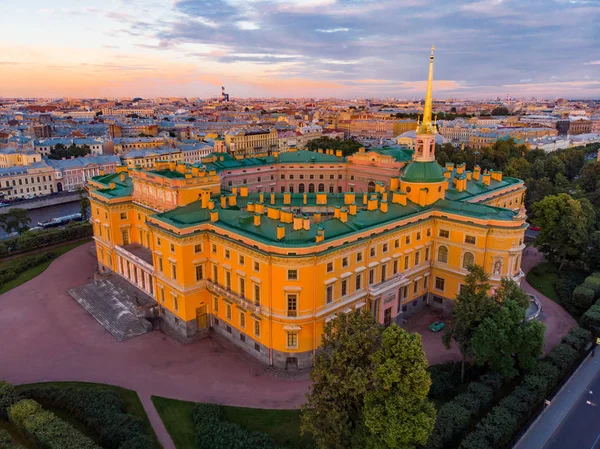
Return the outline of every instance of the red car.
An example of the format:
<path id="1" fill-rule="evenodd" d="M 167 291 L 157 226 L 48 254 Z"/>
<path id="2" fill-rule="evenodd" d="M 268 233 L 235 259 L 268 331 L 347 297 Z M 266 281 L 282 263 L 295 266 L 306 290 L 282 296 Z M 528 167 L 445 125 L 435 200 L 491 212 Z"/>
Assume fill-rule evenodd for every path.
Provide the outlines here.
<path id="1" fill-rule="evenodd" d="M 540 231 L 541 228 L 538 226 L 530 225 L 529 228 L 530 230 L 535 231 Z"/>

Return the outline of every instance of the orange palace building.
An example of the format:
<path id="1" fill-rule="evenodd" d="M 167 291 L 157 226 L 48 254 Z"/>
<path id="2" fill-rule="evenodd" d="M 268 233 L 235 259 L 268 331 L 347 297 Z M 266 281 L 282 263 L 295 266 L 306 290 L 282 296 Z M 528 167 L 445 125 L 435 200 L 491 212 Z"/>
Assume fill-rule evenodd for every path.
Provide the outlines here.
<path id="1" fill-rule="evenodd" d="M 526 225 L 523 204 L 525 186 L 521 180 L 503 177 L 502 173 L 465 169 L 464 165 L 441 167 L 435 160 L 436 123 L 432 121 L 433 54 L 432 50 L 423 120 L 418 125 L 415 153 L 387 182 L 377 182 L 369 191 L 290 191 L 249 189 L 247 185 L 234 185 L 225 193 L 224 171 L 220 173 L 211 165 L 187 165 L 181 162 L 159 162 L 151 169 L 119 167 L 117 173 L 93 178 L 88 182 L 99 269 L 104 272 L 115 272 L 155 299 L 162 326 L 182 339 L 193 340 L 213 330 L 271 366 L 309 368 L 327 322 L 342 314 L 365 307 L 382 323 L 400 322 L 424 306 L 450 307 L 472 263 L 484 266 L 494 286 L 505 276 L 519 281 L 523 274 L 520 267 Z M 287 159 L 286 170 L 292 168 L 294 162 Z M 278 162 L 276 157 L 265 165 Z"/>

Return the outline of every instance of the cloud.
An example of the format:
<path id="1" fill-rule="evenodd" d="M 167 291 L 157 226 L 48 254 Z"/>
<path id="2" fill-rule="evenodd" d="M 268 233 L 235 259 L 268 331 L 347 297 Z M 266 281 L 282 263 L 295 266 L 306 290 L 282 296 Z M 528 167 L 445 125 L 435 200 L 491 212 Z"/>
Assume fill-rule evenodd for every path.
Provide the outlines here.
<path id="1" fill-rule="evenodd" d="M 317 29 L 316 31 L 323 33 L 333 33 L 346 32 L 350 31 L 349 28 L 335 28 L 331 29 Z"/>
<path id="2" fill-rule="evenodd" d="M 595 60 L 593 61 L 585 62 L 584 65 L 600 65 L 600 60 Z"/>

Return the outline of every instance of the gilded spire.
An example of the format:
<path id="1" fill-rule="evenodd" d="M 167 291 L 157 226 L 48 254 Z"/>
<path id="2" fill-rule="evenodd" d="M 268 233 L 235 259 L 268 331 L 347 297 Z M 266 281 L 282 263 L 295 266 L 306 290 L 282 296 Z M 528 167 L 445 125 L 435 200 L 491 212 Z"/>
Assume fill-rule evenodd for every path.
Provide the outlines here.
<path id="1" fill-rule="evenodd" d="M 422 121 L 417 131 L 419 133 L 437 133 L 436 126 L 432 122 L 432 95 L 433 73 L 434 50 L 436 50 L 432 44 L 431 50 L 429 68 L 428 80 Z"/>

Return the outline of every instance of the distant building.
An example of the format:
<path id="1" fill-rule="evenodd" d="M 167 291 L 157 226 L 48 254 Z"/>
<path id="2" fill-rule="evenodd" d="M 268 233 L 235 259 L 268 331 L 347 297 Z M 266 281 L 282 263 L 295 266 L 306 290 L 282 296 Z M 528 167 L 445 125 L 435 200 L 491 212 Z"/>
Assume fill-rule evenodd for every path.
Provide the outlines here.
<path id="1" fill-rule="evenodd" d="M 120 154 L 128 152 L 128 151 L 145 149 L 154 148 L 166 145 L 167 142 L 165 138 L 159 137 L 161 138 L 155 137 L 157 138 L 115 138 L 112 143 L 113 147 L 112 149 L 114 154 Z"/>
<path id="2" fill-rule="evenodd" d="M 41 124 L 37 125 L 31 125 L 29 131 L 33 138 L 47 138 L 52 137 L 52 129 L 51 125 L 47 124 Z"/>
<path id="3" fill-rule="evenodd" d="M 0 168 L 5 168 L 23 166 L 28 166 L 42 161 L 42 156 L 34 150 L 29 148 L 20 148 L 8 147 L 0 150 Z"/>
<path id="4" fill-rule="evenodd" d="M 412 120 L 384 120 L 362 119 L 358 119 L 349 121 L 349 134 L 352 136 L 382 139 L 390 139 L 407 131 L 416 129 L 417 125 L 417 122 Z"/>
<path id="5" fill-rule="evenodd" d="M 91 155 L 99 155 L 103 154 L 104 142 L 100 140 L 83 138 L 52 138 L 50 139 L 34 141 L 34 147 L 35 151 L 45 156 L 49 155 L 51 151 L 56 145 L 61 144 L 67 147 L 74 145 L 80 148 L 87 145 L 90 149 Z"/>
<path id="6" fill-rule="evenodd" d="M 131 169 L 136 167 L 145 168 L 153 168 L 156 162 L 160 161 L 177 162 L 183 162 L 183 153 L 179 148 L 159 147 L 159 148 L 136 150 L 129 151 L 120 157 L 124 165 Z"/>
<path id="7" fill-rule="evenodd" d="M 105 108 L 101 110 L 103 115 L 108 116 L 112 115 L 117 116 L 136 115 L 140 117 L 149 117 L 153 116 L 155 112 L 154 109 L 146 108 L 129 108 L 123 109 Z"/>
<path id="8" fill-rule="evenodd" d="M 154 124 L 123 124 L 119 125 L 115 124 L 110 124 L 110 130 L 109 130 L 111 138 L 119 138 L 126 137 L 124 138 L 137 137 L 143 135 L 146 137 L 154 137 L 158 135 L 158 125 Z"/>
<path id="9" fill-rule="evenodd" d="M 54 175 L 54 170 L 46 162 L 42 161 L 26 166 L 15 166 L 7 168 L 0 168 L 0 199 L 5 200 L 12 200 L 47 195 L 55 192 Z"/>
<path id="10" fill-rule="evenodd" d="M 398 136 L 397 140 L 397 144 L 412 150 L 416 149 L 417 135 L 416 130 L 411 130 L 406 132 L 405 132 Z M 435 139 L 435 143 L 438 145 L 445 143 L 444 137 L 439 134 L 436 134 Z"/>
<path id="11" fill-rule="evenodd" d="M 273 127 L 272 129 L 262 129 L 239 131 L 225 134 L 225 145 L 229 153 L 238 158 L 252 157 L 260 155 L 268 155 L 277 150 L 278 146 L 278 131 Z"/>
<path id="12" fill-rule="evenodd" d="M 119 157 L 112 155 L 102 155 L 100 156 L 94 156 L 82 157 L 58 160 L 47 160 L 48 165 L 54 169 L 54 177 L 56 184 L 56 191 L 73 191 L 84 187 L 89 179 L 93 177 L 98 176 L 102 173 L 114 173 L 116 169 L 121 163 Z"/>

